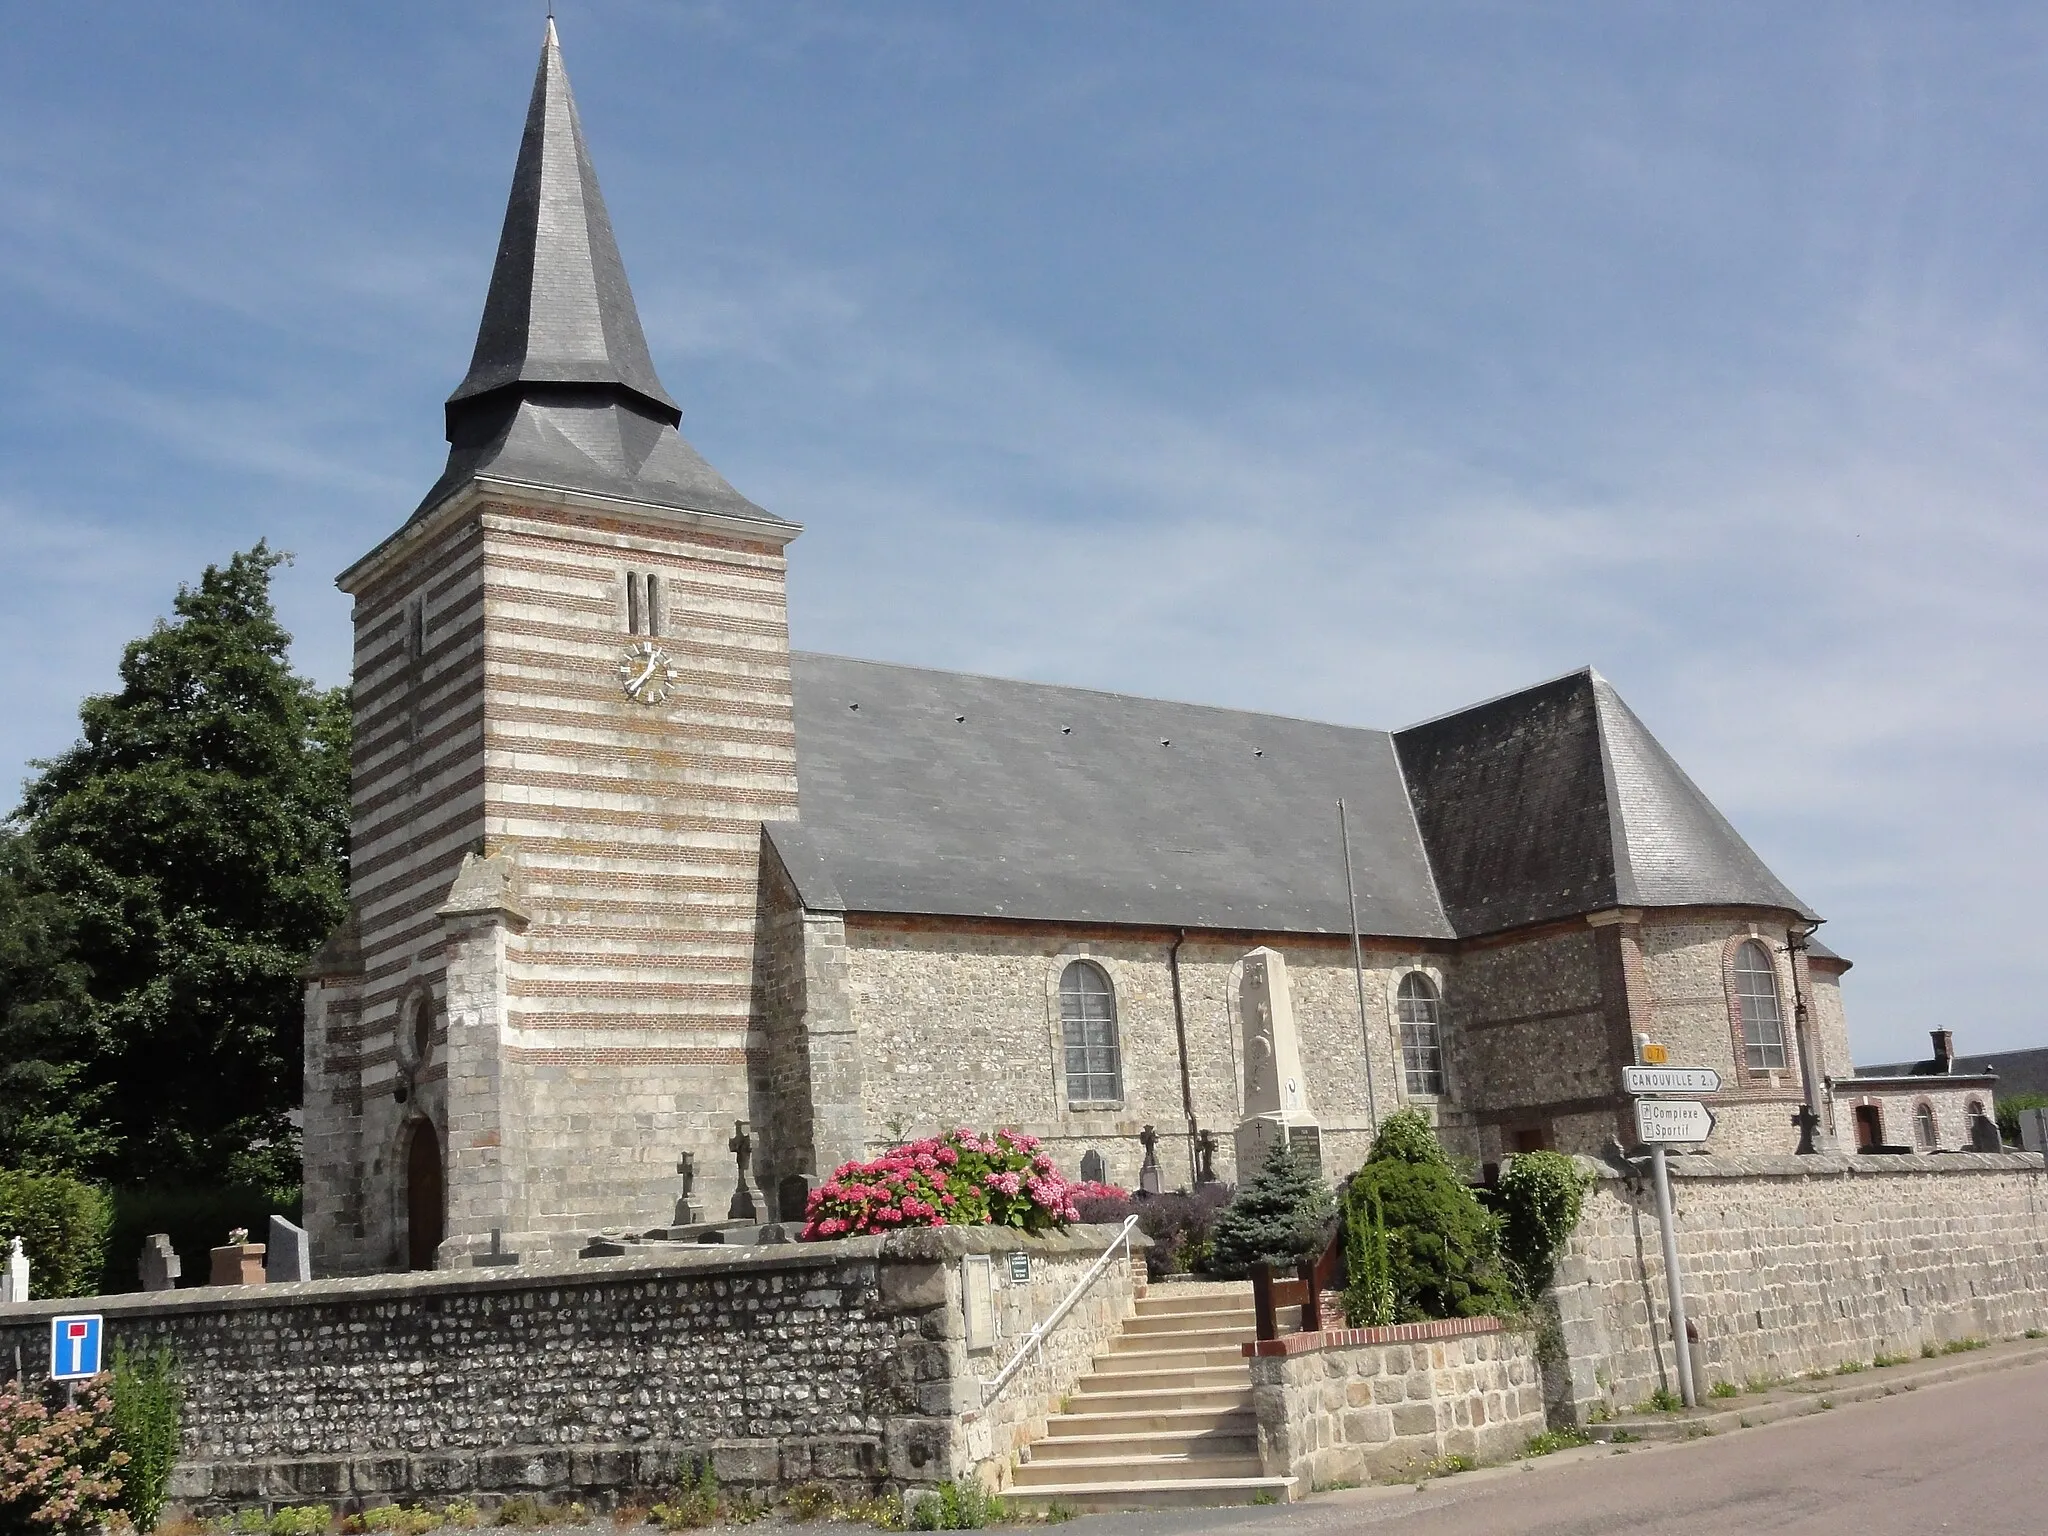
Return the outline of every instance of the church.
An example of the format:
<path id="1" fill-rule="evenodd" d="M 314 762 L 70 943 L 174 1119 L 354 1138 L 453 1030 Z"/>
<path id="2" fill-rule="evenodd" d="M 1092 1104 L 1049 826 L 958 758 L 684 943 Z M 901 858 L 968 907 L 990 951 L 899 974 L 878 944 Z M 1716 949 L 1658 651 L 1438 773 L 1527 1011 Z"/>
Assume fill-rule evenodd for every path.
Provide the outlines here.
<path id="1" fill-rule="evenodd" d="M 1040 1137 L 1064 1170 L 1129 1184 L 1235 1178 L 1260 1010 L 1290 1014 L 1287 1112 L 1334 1178 L 1361 1162 L 1378 1120 L 1404 1105 L 1425 1109 L 1452 1150 L 1482 1166 L 1531 1147 L 1595 1153 L 1636 1136 L 1619 1075 L 1645 1042 L 1720 1073 L 1713 1150 L 1791 1153 L 1816 1117 L 1821 1145 L 1837 1135 L 1834 1084 L 1852 1076 L 1837 957 L 1813 937 L 1819 918 L 1756 855 L 1599 673 L 1587 669 L 1393 732 L 791 651 L 784 576 L 800 527 L 749 501 L 691 447 L 650 354 L 549 22 L 470 368 L 446 403 L 447 468 L 409 517 L 337 578 L 354 603 L 351 913 L 306 973 L 304 1203 L 319 1274 L 471 1263 L 490 1251 L 569 1256 L 594 1232 L 668 1225 L 686 1180 L 714 1217 L 740 1188 L 736 1130 L 769 1206 L 784 1183 L 952 1125 L 1010 1126 Z"/>

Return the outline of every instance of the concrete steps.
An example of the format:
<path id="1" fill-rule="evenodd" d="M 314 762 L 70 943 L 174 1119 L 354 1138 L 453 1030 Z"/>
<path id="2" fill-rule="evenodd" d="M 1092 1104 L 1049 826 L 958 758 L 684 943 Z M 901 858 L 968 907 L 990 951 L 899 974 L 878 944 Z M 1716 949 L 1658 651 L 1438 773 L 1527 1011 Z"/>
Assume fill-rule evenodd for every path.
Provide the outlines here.
<path id="1" fill-rule="evenodd" d="M 1250 1287 L 1219 1291 L 1140 1297 L 1135 1312 L 1026 1453 L 1005 1496 L 1026 1511 L 1056 1505 L 1075 1512 L 1212 1506 L 1289 1500 L 1295 1495 L 1294 1479 L 1264 1476 L 1258 1454 L 1249 1369 L 1240 1346 L 1255 1335 Z"/>

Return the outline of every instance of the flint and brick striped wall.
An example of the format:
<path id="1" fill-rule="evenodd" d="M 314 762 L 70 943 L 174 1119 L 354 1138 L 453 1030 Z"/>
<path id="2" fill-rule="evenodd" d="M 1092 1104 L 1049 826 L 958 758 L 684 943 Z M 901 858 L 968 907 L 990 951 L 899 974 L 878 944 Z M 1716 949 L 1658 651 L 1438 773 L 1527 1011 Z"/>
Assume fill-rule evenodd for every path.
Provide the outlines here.
<path id="1" fill-rule="evenodd" d="M 795 815 L 796 790 L 783 554 L 779 547 L 640 517 L 488 501 L 358 593 L 354 891 L 363 962 L 359 999 L 325 998 L 327 1095 L 355 1117 L 355 1189 L 308 1201 L 324 1263 L 345 1271 L 391 1266 L 403 1253 L 405 1120 L 428 1116 L 449 1151 L 451 1243 L 500 1227 L 532 1249 L 571 1247 L 600 1226 L 663 1224 L 672 1212 L 679 1152 L 696 1153 L 702 1198 L 724 1210 L 732 1122 L 752 1115 L 749 1073 L 761 1047 L 751 1024 L 756 889 L 762 820 Z M 457 940 L 437 914 L 465 852 L 514 855 L 530 920 L 504 939 L 494 1075 L 504 1099 L 489 1121 L 448 1125 L 432 1062 L 408 1083 L 402 1006 L 423 985 L 445 1000 L 444 971 Z M 646 706 L 625 696 L 618 666 L 627 646 L 626 571 L 656 573 L 659 637 L 679 676 L 667 700 Z M 462 1198 L 468 1140 L 485 1141 L 504 1179 L 496 1205 Z M 407 604 L 425 596 L 426 655 L 408 659 Z M 322 1158 L 338 1162 L 350 1139 L 322 1128 Z"/>

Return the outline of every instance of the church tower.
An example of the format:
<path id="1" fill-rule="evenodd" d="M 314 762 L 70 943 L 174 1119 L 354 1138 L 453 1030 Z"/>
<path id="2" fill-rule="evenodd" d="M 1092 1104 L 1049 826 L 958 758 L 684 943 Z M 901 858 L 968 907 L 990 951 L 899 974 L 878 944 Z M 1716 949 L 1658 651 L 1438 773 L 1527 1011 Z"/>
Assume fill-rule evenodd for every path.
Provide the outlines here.
<path id="1" fill-rule="evenodd" d="M 795 815 L 796 785 L 783 549 L 800 530 L 742 497 L 678 435 L 681 412 L 656 375 L 549 22 L 472 362 L 446 405 L 447 468 L 409 520 L 337 579 L 355 601 L 351 918 L 308 967 L 304 1149 L 306 1214 L 322 1274 L 457 1262 L 501 1243 L 530 1257 L 567 1251 L 597 1227 L 661 1225 L 673 1205 L 680 1153 L 694 1154 L 704 1201 L 724 1214 L 733 1121 L 753 1118 L 755 896 L 763 820 Z"/>

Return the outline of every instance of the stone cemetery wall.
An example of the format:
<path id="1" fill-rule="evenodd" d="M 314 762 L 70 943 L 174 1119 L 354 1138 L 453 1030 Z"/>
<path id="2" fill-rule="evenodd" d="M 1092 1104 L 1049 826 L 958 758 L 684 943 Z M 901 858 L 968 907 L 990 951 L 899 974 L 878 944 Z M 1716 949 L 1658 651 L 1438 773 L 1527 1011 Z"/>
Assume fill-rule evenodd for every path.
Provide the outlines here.
<path id="1" fill-rule="evenodd" d="M 1533 1338 L 1529 1333 L 1505 1331 L 1498 1320 L 1487 1318 L 1296 1334 L 1250 1346 L 1260 1453 L 1265 1475 L 1297 1477 L 1301 1490 L 1405 1478 L 1444 1456 L 1459 1455 L 1474 1461 L 1506 1460 L 1545 1427 L 1544 1393 Z"/>
<path id="2" fill-rule="evenodd" d="M 458 1271 L 32 1303 L 0 1312 L 0 1362 L 20 1357 L 32 1376 L 46 1367 L 50 1315 L 89 1308 L 105 1315 L 109 1346 L 171 1344 L 188 1380 L 185 1445 L 172 1496 L 197 1514 L 250 1504 L 319 1501 L 345 1505 L 456 1496 L 529 1494 L 605 1503 L 628 1491 L 667 1488 L 707 1457 L 722 1485 L 763 1490 L 817 1480 L 858 1495 L 939 1482 L 1001 1455 L 1074 1384 L 1092 1353 L 1132 1308 L 1131 1265 L 1120 1251 L 1032 1364 L 984 1411 L 982 1388 L 1103 1251 L 1115 1227 L 1080 1227 L 1038 1239 L 989 1229 L 939 1229 L 815 1244 L 679 1251 L 534 1268 Z M 963 1312 L 963 1259 L 977 1253 L 993 1259 L 997 1335 L 990 1348 L 970 1352 Z M 1009 1280 L 1010 1252 L 1029 1254 L 1030 1280 Z"/>
<path id="3" fill-rule="evenodd" d="M 2048 1326 L 2048 1176 L 2038 1155 L 1956 1153 L 1926 1156 L 1672 1157 L 1670 1162 L 1681 1269 L 1706 1384 L 1785 1378 L 1973 1337 L 1996 1338 Z M 1650 1190 L 1602 1167 L 1553 1286 L 1570 1363 L 1554 1372 L 1551 1385 L 1561 1411 L 1582 1421 L 1597 1407 L 1626 1408 L 1643 1403 L 1661 1386 L 1676 1394 L 1658 1226 Z"/>

